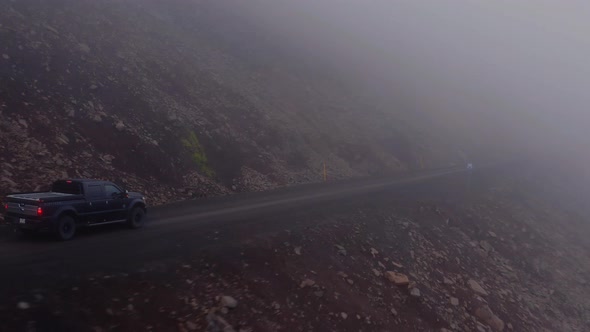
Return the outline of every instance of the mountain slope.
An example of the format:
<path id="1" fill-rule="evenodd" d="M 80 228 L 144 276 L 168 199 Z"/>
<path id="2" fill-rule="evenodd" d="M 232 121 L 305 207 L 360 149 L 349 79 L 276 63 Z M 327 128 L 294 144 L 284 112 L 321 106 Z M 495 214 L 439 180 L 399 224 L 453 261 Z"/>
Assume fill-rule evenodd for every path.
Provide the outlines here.
<path id="1" fill-rule="evenodd" d="M 93 177 L 113 179 L 135 189 L 144 191 L 157 203 L 184 196 L 264 189 L 301 182 L 321 181 L 324 161 L 331 179 L 374 174 L 446 164 L 457 157 L 441 138 L 431 135 L 406 113 L 391 106 L 375 105 L 349 84 L 356 78 L 313 56 L 313 51 L 301 52 L 248 17 L 212 2 L 100 1 L 36 1 L 16 2 L 4 1 L 0 29 L 0 108 L 1 116 L 0 191 L 30 190 L 61 177 Z"/>

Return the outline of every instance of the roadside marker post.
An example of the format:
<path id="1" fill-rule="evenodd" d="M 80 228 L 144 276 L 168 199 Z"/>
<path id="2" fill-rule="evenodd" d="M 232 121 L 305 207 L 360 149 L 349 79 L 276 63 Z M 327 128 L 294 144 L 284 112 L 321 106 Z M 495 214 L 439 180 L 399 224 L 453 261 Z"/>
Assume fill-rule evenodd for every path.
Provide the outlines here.
<path id="1" fill-rule="evenodd" d="M 469 199 L 471 199 L 472 195 L 472 186 L 473 169 L 473 165 L 472 163 L 468 163 L 467 168 L 468 173 L 467 180 L 467 190 Z"/>

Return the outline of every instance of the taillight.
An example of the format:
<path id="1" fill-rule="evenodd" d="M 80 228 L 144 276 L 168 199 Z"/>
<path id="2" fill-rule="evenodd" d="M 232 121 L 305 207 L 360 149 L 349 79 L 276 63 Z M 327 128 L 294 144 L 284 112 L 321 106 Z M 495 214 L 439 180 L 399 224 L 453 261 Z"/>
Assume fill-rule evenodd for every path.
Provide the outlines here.
<path id="1" fill-rule="evenodd" d="M 41 207 L 38 207 L 37 210 L 37 216 L 41 216 L 43 215 L 43 211 Z"/>
<path id="2" fill-rule="evenodd" d="M 7 210 L 8 212 L 8 203 L 6 203 L 4 207 L 6 212 Z"/>

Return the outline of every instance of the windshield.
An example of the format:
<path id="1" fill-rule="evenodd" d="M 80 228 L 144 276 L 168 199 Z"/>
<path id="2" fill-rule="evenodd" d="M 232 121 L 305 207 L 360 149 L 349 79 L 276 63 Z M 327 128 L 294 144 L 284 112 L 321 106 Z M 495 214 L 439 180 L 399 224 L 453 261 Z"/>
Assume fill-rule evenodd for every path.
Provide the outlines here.
<path id="1" fill-rule="evenodd" d="M 57 181 L 52 185 L 51 192 L 63 193 L 68 194 L 72 194 L 77 195 L 81 194 L 81 188 L 79 183 L 77 183 L 69 181 Z"/>

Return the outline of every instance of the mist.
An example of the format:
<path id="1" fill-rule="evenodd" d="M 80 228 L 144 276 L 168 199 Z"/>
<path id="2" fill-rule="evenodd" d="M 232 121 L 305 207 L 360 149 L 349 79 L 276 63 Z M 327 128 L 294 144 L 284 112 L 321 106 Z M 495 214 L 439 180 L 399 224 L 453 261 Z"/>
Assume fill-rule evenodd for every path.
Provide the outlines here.
<path id="1" fill-rule="evenodd" d="M 461 142 L 469 141 L 463 148 L 484 154 L 495 149 L 512 154 L 534 153 L 557 158 L 567 158 L 587 152 L 588 137 L 585 133 L 590 119 L 586 111 L 590 96 L 588 89 L 590 81 L 590 49 L 587 38 L 590 4 L 580 1 L 493 1 L 349 1 L 274 1 L 256 0 L 245 2 L 233 2 L 226 8 L 242 15 L 250 15 L 254 22 L 277 37 L 288 41 L 295 52 L 304 53 L 326 65 L 341 70 L 345 69 L 358 89 L 394 112 L 410 112 L 434 123 Z"/>

